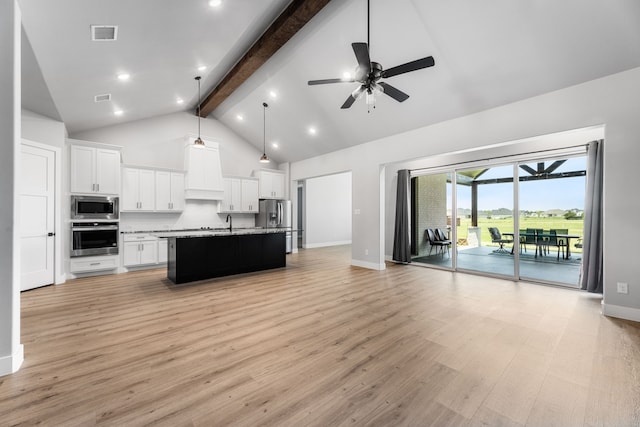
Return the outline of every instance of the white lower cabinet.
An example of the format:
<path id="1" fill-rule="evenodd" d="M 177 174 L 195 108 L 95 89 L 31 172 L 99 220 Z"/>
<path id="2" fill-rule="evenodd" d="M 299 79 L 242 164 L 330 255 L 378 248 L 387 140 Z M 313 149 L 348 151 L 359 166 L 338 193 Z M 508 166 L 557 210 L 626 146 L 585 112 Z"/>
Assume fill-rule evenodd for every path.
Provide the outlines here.
<path id="1" fill-rule="evenodd" d="M 158 263 L 167 263 L 168 261 L 168 240 L 164 238 L 160 238 L 162 239 L 158 239 Z"/>
<path id="2" fill-rule="evenodd" d="M 118 268 L 118 255 L 107 255 L 105 256 L 95 256 L 85 257 L 71 258 L 70 263 L 70 273 L 88 273 L 96 271 L 113 270 Z"/>
<path id="3" fill-rule="evenodd" d="M 123 237 L 123 264 L 125 267 L 134 266 L 154 264 L 158 264 L 158 238 L 154 236 L 146 234 L 130 234 Z"/>

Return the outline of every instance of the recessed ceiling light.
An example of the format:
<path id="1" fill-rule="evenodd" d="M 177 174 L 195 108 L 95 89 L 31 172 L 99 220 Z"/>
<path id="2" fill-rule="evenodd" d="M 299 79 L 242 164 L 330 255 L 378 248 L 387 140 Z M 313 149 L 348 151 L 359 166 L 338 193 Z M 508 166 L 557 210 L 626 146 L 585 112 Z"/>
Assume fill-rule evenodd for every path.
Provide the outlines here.
<path id="1" fill-rule="evenodd" d="M 317 132 L 316 128 L 312 127 L 311 126 L 308 130 L 308 133 L 311 135 L 316 135 L 317 133 Z"/>
<path id="2" fill-rule="evenodd" d="M 345 71 L 343 74 L 343 80 L 348 81 L 352 79 L 353 78 L 351 72 Z"/>
<path id="3" fill-rule="evenodd" d="M 200 66 L 196 69 L 199 71 L 205 71 L 207 68 L 207 66 L 203 65 L 204 66 Z"/>
<path id="4" fill-rule="evenodd" d="M 117 75 L 117 78 L 122 81 L 126 81 L 130 79 L 130 74 L 126 73 L 121 73 Z"/>
<path id="5" fill-rule="evenodd" d="M 277 93 L 275 91 L 271 90 L 269 93 L 269 95 L 272 99 L 276 99 L 277 97 Z"/>
<path id="6" fill-rule="evenodd" d="M 117 116 L 121 116 L 123 115 L 123 111 L 121 110 L 115 110 L 113 114 Z"/>
<path id="7" fill-rule="evenodd" d="M 209 6 L 213 7 L 217 7 L 221 6 L 222 2 L 222 0 L 210 0 L 209 2 Z"/>
<path id="8" fill-rule="evenodd" d="M 236 117 L 237 120 L 240 121 L 244 121 L 244 116 L 240 114 L 239 113 Z"/>
<path id="9" fill-rule="evenodd" d="M 178 103 L 176 104 L 183 104 L 184 102 L 184 100 L 180 98 L 177 98 L 176 102 Z"/>
<path id="10" fill-rule="evenodd" d="M 272 146 L 274 149 L 278 149 L 279 148 L 279 144 L 275 142 L 273 144 L 272 142 Z"/>

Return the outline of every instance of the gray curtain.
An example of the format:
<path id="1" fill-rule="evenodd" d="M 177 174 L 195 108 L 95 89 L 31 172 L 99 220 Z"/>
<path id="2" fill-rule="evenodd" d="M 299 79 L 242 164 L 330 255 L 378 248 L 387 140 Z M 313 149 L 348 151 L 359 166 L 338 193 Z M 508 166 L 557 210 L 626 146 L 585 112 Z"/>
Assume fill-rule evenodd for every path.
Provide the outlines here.
<path id="1" fill-rule="evenodd" d="M 397 176 L 396 212 L 395 217 L 395 226 L 393 252 L 393 260 L 398 262 L 407 263 L 411 262 L 410 235 L 410 223 L 409 219 L 410 211 L 409 199 L 410 187 L 410 170 L 399 170 Z"/>
<path id="2" fill-rule="evenodd" d="M 580 277 L 580 288 L 589 292 L 599 293 L 603 292 L 603 206 L 603 140 L 591 142 L 588 146 L 587 155 L 587 175 L 584 223 L 583 250 L 583 256 Z"/>

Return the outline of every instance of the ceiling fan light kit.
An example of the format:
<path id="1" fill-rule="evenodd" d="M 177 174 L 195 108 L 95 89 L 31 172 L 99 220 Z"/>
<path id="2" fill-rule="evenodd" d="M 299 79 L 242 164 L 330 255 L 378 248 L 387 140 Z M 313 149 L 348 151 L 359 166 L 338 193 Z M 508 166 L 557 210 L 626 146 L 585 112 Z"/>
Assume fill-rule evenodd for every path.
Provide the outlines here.
<path id="1" fill-rule="evenodd" d="M 360 42 L 352 43 L 352 47 L 358 63 L 354 78 L 343 78 L 316 80 L 307 81 L 310 86 L 316 85 L 339 83 L 360 83 L 360 86 L 353 91 L 340 108 L 347 109 L 351 107 L 355 101 L 365 94 L 366 103 L 370 113 L 370 108 L 375 108 L 375 97 L 382 93 L 387 95 L 399 102 L 402 102 L 409 98 L 409 95 L 389 84 L 385 82 L 379 82 L 380 79 L 393 77 L 402 74 L 434 66 L 435 62 L 432 56 L 427 57 L 416 60 L 385 70 L 380 63 L 371 61 L 370 56 L 370 0 L 367 0 L 367 43 Z"/>

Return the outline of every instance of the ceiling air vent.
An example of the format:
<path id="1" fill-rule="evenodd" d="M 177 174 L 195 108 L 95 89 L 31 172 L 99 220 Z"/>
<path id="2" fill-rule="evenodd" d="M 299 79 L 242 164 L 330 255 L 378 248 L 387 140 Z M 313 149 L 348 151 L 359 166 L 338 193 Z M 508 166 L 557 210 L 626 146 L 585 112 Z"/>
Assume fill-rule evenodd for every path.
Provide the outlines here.
<path id="1" fill-rule="evenodd" d="M 97 95 L 93 98 L 96 103 L 100 102 L 109 101 L 111 100 L 111 94 L 100 94 L 102 95 Z"/>
<path id="2" fill-rule="evenodd" d="M 91 37 L 92 41 L 115 41 L 117 38 L 118 27 L 111 25 L 91 25 Z"/>

